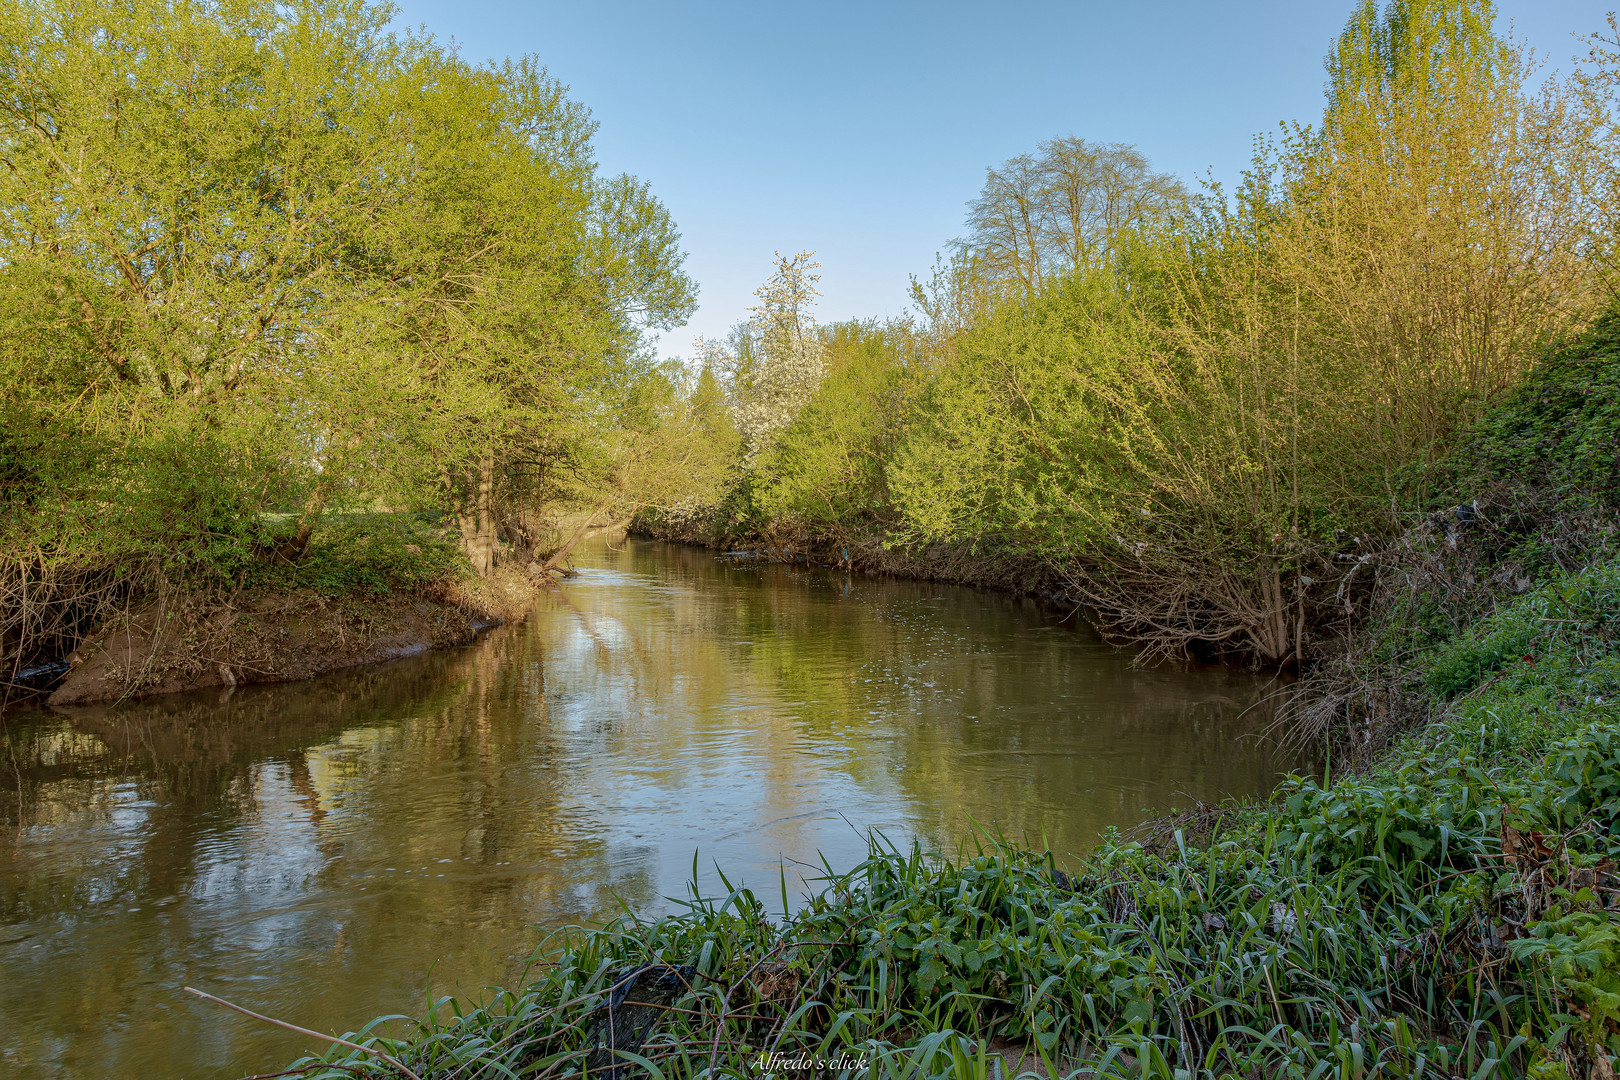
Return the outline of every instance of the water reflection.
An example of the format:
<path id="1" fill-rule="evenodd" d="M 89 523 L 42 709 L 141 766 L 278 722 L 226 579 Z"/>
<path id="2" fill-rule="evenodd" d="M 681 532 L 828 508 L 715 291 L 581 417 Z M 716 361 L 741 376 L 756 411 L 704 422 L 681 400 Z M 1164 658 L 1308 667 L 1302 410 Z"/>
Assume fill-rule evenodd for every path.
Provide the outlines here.
<path id="1" fill-rule="evenodd" d="M 1033 604 L 961 589 L 782 567 L 733 565 L 700 551 L 634 542 L 592 552 L 581 574 L 519 625 L 500 629 L 476 645 L 301 684 L 172 698 L 127 707 L 15 714 L 7 718 L 0 842 L 0 1071 L 40 1077 L 219 1077 L 278 1067 L 307 1043 L 180 994 L 190 984 L 310 1028 L 351 1030 L 380 1012 L 420 1012 L 429 994 L 515 982 L 541 927 L 664 910 L 697 866 L 704 888 L 717 888 L 716 867 L 775 896 L 784 859 L 794 893 L 801 863 L 851 864 L 864 852 L 863 828 L 953 846 L 976 820 L 1015 836 L 1046 834 L 1057 851 L 1083 850 L 1104 827 L 1137 821 L 1143 808 L 1265 790 L 1278 767 L 1255 738 L 1260 681 L 1225 671 L 1136 670 L 1092 635 Z"/>

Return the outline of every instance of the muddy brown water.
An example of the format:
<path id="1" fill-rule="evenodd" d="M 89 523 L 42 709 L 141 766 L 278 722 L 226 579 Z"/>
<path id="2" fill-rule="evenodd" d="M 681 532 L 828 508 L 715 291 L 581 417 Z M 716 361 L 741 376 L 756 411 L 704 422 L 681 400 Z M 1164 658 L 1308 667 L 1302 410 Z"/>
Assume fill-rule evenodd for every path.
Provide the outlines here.
<path id="1" fill-rule="evenodd" d="M 962 588 L 729 560 L 695 549 L 635 541 L 586 553 L 579 574 L 520 624 L 500 628 L 473 645 L 296 684 L 165 698 L 113 708 L 14 712 L 5 718 L 0 816 L 0 1075 L 83 1080 L 232 1077 L 281 1068 L 315 1044 L 183 994 L 190 985 L 302 1026 L 341 1034 L 387 1013 L 420 1014 L 431 996 L 515 984 L 544 929 L 668 911 L 697 868 L 700 890 L 720 892 L 718 871 L 780 904 L 782 874 L 795 898 L 822 859 L 842 869 L 865 856 L 866 829 L 952 851 L 979 825 L 1073 854 L 1152 809 L 1267 791 L 1285 764 L 1263 739 L 1265 680 L 1226 670 L 1139 669 L 1076 620 L 1033 602 Z"/>

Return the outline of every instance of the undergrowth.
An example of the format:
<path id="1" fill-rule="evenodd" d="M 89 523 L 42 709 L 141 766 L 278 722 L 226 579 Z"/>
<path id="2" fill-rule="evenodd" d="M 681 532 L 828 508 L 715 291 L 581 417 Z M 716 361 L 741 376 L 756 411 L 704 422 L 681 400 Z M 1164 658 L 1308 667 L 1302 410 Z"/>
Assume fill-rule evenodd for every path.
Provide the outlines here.
<path id="1" fill-rule="evenodd" d="M 470 566 L 457 544 L 445 536 L 431 515 L 358 513 L 329 516 L 315 533 L 303 557 L 293 564 L 259 561 L 244 564 L 240 578 L 246 586 L 270 588 L 310 588 L 329 596 L 355 592 L 379 595 L 398 590 L 411 591 L 455 581 L 470 573 Z"/>
<path id="2" fill-rule="evenodd" d="M 1418 672 L 1444 719 L 1400 743 L 1379 767 L 1327 781 L 1291 776 L 1268 806 L 1228 805 L 1202 831 L 1176 830 L 1149 844 L 1112 838 L 1069 877 L 1046 855 L 990 838 L 953 859 L 873 842 L 869 857 L 783 919 L 745 888 L 715 900 L 694 899 L 678 917 L 558 933 L 540 949 L 530 985 L 471 1008 L 449 999 L 402 1038 L 358 1034 L 423 1080 L 451 1077 L 762 1075 L 761 1054 L 867 1065 L 826 1071 L 885 1077 L 1012 1075 L 1012 1060 L 1041 1076 L 1580 1076 L 1620 1051 L 1620 881 L 1614 869 L 1620 854 L 1620 653 L 1614 642 L 1620 567 L 1608 564 L 1531 591 L 1423 659 Z M 311 1077 L 404 1075 L 376 1055 L 351 1051 L 298 1064 Z"/>
<path id="3" fill-rule="evenodd" d="M 1463 481 L 1507 480 L 1559 491 L 1564 502 L 1576 500 L 1614 505 L 1620 501 L 1620 396 L 1620 314 L 1608 314 L 1585 333 L 1548 356 L 1528 379 L 1485 417 L 1451 459 L 1451 467 Z"/>
<path id="4" fill-rule="evenodd" d="M 1534 664 L 1550 620 L 1575 618 L 1595 633 L 1608 612 L 1564 595 L 1559 590 L 1606 587 L 1580 576 L 1586 568 L 1620 564 L 1620 316 L 1612 315 L 1546 358 L 1533 373 L 1466 434 L 1453 454 L 1433 468 L 1426 486 L 1434 493 L 1401 538 L 1355 560 L 1339 590 L 1346 605 L 1357 604 L 1351 632 L 1323 650 L 1284 711 L 1293 739 L 1332 746 L 1340 757 L 1365 766 L 1404 734 L 1439 720 L 1446 702 L 1520 662 Z"/>

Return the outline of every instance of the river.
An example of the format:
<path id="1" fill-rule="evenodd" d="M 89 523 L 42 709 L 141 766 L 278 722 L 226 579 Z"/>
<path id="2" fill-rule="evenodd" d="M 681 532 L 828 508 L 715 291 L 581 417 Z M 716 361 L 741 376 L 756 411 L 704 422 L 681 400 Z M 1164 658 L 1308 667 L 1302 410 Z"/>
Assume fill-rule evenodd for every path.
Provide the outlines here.
<path id="1" fill-rule="evenodd" d="M 35 1078 L 197 1080 L 276 1070 L 314 1043 L 183 994 L 190 985 L 302 1026 L 342 1033 L 385 1013 L 422 1014 L 431 997 L 513 984 L 546 929 L 668 911 L 696 871 L 700 891 L 721 892 L 720 872 L 780 905 L 784 881 L 792 905 L 822 860 L 842 870 L 864 857 L 868 830 L 950 851 L 984 829 L 1081 853 L 1106 829 L 1140 822 L 1145 810 L 1267 791 L 1283 765 L 1264 739 L 1266 680 L 1223 669 L 1137 668 L 1076 619 L 1032 601 L 954 587 L 728 559 L 700 550 L 633 540 L 588 550 L 575 577 L 522 620 L 467 646 L 295 684 L 156 699 L 115 708 L 17 711 L 6 717 L 0 811 L 0 1074 Z"/>

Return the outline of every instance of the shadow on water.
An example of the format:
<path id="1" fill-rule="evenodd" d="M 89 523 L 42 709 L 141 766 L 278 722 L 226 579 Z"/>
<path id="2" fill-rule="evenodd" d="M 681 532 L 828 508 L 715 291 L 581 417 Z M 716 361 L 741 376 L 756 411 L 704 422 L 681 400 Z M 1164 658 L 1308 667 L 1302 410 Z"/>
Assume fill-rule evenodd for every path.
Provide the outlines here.
<path id="1" fill-rule="evenodd" d="M 1266 681 L 1226 670 L 1136 669 L 1082 626 L 1034 603 L 947 586 L 874 579 L 817 569 L 738 565 L 699 550 L 632 542 L 619 551 L 601 545 L 581 560 L 582 573 L 518 625 L 498 629 L 474 645 L 296 684 L 174 697 L 108 708 L 7 715 L 0 779 L 0 937 L 0 1072 L 43 1077 L 224 1077 L 281 1066 L 309 1043 L 182 995 L 188 984 L 313 1029 L 350 1031 L 381 1012 L 422 1012 L 428 990 L 477 996 L 484 985 L 514 984 L 543 928 L 667 910 L 698 864 L 701 888 L 718 888 L 715 866 L 775 897 L 784 860 L 795 893 L 820 852 L 836 867 L 862 857 L 865 828 L 953 848 L 977 821 L 1075 853 L 1154 808 L 1266 791 L 1283 765 L 1260 739 Z"/>

